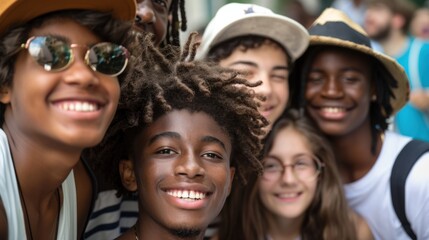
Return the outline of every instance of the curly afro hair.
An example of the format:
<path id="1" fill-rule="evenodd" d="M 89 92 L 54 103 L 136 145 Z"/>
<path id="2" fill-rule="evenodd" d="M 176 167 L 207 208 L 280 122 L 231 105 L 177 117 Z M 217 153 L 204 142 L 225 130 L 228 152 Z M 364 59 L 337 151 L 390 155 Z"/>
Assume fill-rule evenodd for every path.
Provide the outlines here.
<path id="1" fill-rule="evenodd" d="M 150 40 L 150 35 L 141 36 L 144 48 L 141 53 L 133 52 L 133 58 L 137 58 L 137 63 L 130 69 L 122 86 L 121 97 L 117 112 L 101 144 L 86 153 L 101 185 L 101 190 L 116 188 L 119 195 L 126 192 L 121 183 L 118 168 L 119 160 L 124 159 L 129 159 L 133 140 L 142 128 L 149 125 L 161 116 L 174 109 L 180 110 L 185 109 L 195 112 L 205 112 L 215 120 L 226 132 L 230 136 L 233 148 L 230 164 L 236 168 L 237 176 L 245 183 L 248 172 L 261 171 L 261 165 L 258 158 L 262 146 L 260 140 L 264 134 L 263 128 L 269 123 L 257 110 L 258 104 L 256 99 L 262 99 L 251 89 L 260 83 L 250 83 L 244 79 L 240 73 L 230 69 L 223 68 L 214 63 L 193 60 L 199 43 L 195 43 L 196 33 L 192 33 L 182 51 L 177 47 L 170 45 L 161 49 L 154 47 Z"/>

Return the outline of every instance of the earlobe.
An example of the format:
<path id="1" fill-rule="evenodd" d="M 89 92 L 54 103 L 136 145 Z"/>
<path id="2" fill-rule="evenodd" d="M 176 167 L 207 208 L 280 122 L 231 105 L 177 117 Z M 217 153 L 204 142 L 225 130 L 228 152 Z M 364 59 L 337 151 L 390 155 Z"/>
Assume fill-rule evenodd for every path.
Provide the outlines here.
<path id="1" fill-rule="evenodd" d="M 128 191 L 133 192 L 137 191 L 137 185 L 134 170 L 133 162 L 130 160 L 124 160 L 126 159 L 119 161 L 119 171 L 121 178 L 122 185 L 128 190 Z"/>
<path id="2" fill-rule="evenodd" d="M 10 102 L 10 92 L 8 87 L 3 87 L 5 86 L 1 87 L 0 88 L 0 102 L 4 104 L 9 104 Z"/>

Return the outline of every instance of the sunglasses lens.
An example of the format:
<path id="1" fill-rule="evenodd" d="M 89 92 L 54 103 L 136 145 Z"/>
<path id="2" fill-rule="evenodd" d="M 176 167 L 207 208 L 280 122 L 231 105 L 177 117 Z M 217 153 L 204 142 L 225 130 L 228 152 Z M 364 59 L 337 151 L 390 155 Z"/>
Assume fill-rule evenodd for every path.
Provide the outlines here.
<path id="1" fill-rule="evenodd" d="M 123 47 L 112 43 L 104 42 L 103 43 L 99 43 L 93 46 L 89 51 L 87 58 L 89 64 L 94 70 L 107 75 L 113 76 L 117 76 L 122 73 L 125 69 L 127 65 L 128 61 L 128 54 L 127 50 Z"/>
<path id="2" fill-rule="evenodd" d="M 45 71 L 58 71 L 63 69 L 68 66 L 70 62 L 72 57 L 71 52 L 69 45 L 62 40 L 57 38 L 46 36 L 48 37 L 40 36 L 31 40 L 28 46 L 28 51 L 31 56 L 37 61 L 37 63 L 44 67 Z"/>

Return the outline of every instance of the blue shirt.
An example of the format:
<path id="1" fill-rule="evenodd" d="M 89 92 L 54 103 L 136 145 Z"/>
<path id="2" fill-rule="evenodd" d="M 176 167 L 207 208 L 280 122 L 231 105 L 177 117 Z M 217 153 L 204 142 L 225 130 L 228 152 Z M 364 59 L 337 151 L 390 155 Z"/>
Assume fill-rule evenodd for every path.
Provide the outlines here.
<path id="1" fill-rule="evenodd" d="M 419 88 L 429 90 L 429 42 L 413 38 L 409 38 L 405 51 L 400 55 L 395 57 L 399 64 L 404 67 L 406 73 L 410 81 L 410 90 L 412 91 Z M 421 111 L 409 103 L 408 103 L 395 115 L 395 125 L 398 132 L 407 136 L 422 140 L 429 141 L 429 111 Z"/>

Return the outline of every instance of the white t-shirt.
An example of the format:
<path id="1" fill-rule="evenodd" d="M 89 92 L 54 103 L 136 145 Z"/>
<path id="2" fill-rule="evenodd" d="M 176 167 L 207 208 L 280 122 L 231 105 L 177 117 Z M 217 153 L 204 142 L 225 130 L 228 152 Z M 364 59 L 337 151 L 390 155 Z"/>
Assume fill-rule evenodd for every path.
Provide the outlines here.
<path id="1" fill-rule="evenodd" d="M 26 235 L 24 218 L 17 181 L 14 169 L 13 161 L 11 156 L 10 149 L 8 144 L 7 137 L 2 129 L 0 129 L 0 197 L 3 203 L 6 212 L 8 224 L 8 240 L 19 240 L 28 239 Z M 62 184 L 63 198 L 63 202 L 60 214 L 57 238 L 59 240 L 77 240 L 77 217 L 76 194 L 75 183 L 73 171 L 71 172 Z"/>
<path id="2" fill-rule="evenodd" d="M 392 168 L 397 156 L 402 149 L 411 139 L 388 131 L 385 136 L 385 140 L 380 154 L 376 162 L 370 171 L 362 178 L 352 183 L 345 184 L 344 188 L 349 205 L 366 219 L 376 239 L 383 239 L 387 240 L 396 239 L 410 239 L 401 224 L 395 212 L 392 204 L 390 186 L 390 179 Z M 425 153 L 416 163 L 411 170 L 406 182 L 405 189 L 406 215 L 410 224 L 418 239 L 429 239 L 429 153 Z"/>

